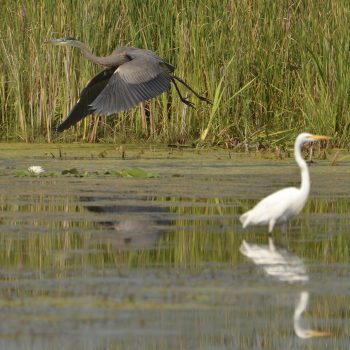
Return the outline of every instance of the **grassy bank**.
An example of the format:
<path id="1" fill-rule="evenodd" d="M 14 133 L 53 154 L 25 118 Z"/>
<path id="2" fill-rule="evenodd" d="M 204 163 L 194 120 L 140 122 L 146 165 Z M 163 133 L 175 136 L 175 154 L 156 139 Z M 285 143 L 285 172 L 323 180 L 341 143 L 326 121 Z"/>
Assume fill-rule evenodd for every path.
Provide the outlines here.
<path id="1" fill-rule="evenodd" d="M 16 1 L 4 0 L 1 5 L 2 17 L 0 24 L 0 139 L 4 141 L 14 140 L 35 141 L 132 141 L 140 138 L 163 142 L 187 142 L 200 139 L 210 144 L 235 144 L 239 142 L 290 142 L 299 131 L 306 130 L 335 136 L 336 146 L 347 146 L 350 139 L 348 130 L 350 126 L 350 82 L 349 45 L 350 3 L 346 1 L 279 1 L 265 0 L 221 1 L 136 1 L 107 0 L 78 2 L 58 1 Z M 149 112 L 146 129 L 141 122 L 143 106 L 106 118 L 89 117 L 60 136 L 52 135 L 52 128 L 61 121 L 78 98 L 80 91 L 90 78 L 101 69 L 85 60 L 77 50 L 44 45 L 46 39 L 71 35 L 87 43 L 97 55 L 108 55 L 116 46 L 127 45 L 151 49 L 178 68 L 176 72 L 197 90 L 215 101 L 212 107 L 191 97 L 198 109 L 193 110 L 182 104 L 173 89 L 144 105 Z"/>

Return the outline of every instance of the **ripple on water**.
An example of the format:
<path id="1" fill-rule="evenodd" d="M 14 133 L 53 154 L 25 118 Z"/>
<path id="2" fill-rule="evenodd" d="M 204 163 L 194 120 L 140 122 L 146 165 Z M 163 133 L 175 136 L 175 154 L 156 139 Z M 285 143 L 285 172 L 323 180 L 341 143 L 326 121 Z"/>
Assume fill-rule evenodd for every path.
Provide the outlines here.
<path id="1" fill-rule="evenodd" d="M 75 178 L 17 178 L 12 175 L 19 169 L 29 166 L 23 158 L 14 159 L 6 174 L 0 177 L 1 216 L 0 247 L 0 348 L 13 349 L 30 348 L 38 349 L 75 347 L 88 349 L 105 348 L 199 348 L 205 349 L 222 348 L 349 348 L 350 295 L 348 286 L 349 274 L 349 203 L 350 191 L 348 171 L 341 167 L 327 167 L 323 161 L 311 167 L 312 195 L 301 215 L 284 230 L 277 229 L 274 238 L 277 247 L 303 262 L 309 281 L 291 282 L 276 280 L 238 252 L 243 240 L 252 245 L 266 245 L 266 228 L 255 228 L 243 231 L 238 221 L 238 216 L 263 196 L 280 187 L 299 183 L 299 175 L 292 162 L 244 160 L 240 157 L 229 159 L 226 153 L 204 155 L 174 153 L 169 160 L 160 150 L 154 158 L 148 154 L 141 160 L 129 153 L 130 159 L 125 163 L 112 157 L 91 161 L 90 150 L 78 150 L 80 170 L 93 171 L 95 166 L 102 168 L 140 166 L 162 175 L 156 179 L 130 179 L 103 177 Z M 304 320 L 314 329 L 330 330 L 331 336 L 303 342 L 294 335 L 293 314 L 298 295 L 306 288 L 311 295 Z M 45 169 L 77 166 L 77 160 L 67 152 L 66 158 L 61 160 L 37 156 Z"/>

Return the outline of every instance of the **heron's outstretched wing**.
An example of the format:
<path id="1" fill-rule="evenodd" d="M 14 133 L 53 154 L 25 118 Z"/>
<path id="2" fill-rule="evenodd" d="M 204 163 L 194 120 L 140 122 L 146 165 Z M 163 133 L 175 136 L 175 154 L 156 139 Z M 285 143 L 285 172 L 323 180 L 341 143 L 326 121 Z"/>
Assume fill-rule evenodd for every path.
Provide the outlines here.
<path id="1" fill-rule="evenodd" d="M 108 83 L 116 68 L 110 68 L 101 72 L 91 79 L 87 85 L 82 91 L 79 99 L 75 105 L 71 110 L 66 118 L 56 129 L 57 132 L 61 132 L 75 124 L 86 116 L 94 112 L 90 105 L 97 97 L 101 93 Z"/>
<path id="2" fill-rule="evenodd" d="M 169 73 L 169 68 L 164 63 L 146 55 L 142 55 L 135 58 L 130 61 L 123 64 L 117 68 L 102 92 L 99 95 L 90 105 L 92 111 L 104 115 L 108 115 L 122 111 L 135 106 L 141 102 L 152 98 L 162 93 L 170 88 L 171 76 Z"/>

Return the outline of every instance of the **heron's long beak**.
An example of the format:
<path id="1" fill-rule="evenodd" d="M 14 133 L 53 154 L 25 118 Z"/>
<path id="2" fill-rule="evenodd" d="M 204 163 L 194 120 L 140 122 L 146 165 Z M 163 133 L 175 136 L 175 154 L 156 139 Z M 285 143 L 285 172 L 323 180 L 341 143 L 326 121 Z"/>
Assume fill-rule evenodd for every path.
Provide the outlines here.
<path id="1" fill-rule="evenodd" d="M 44 42 L 44 43 L 49 44 L 59 45 L 63 45 L 67 44 L 67 42 L 64 38 L 61 38 L 57 39 L 51 39 Z"/>
<path id="2" fill-rule="evenodd" d="M 44 41 L 45 44 L 52 44 L 57 45 L 62 44 L 62 39 L 52 39 Z"/>
<path id="3" fill-rule="evenodd" d="M 309 137 L 315 140 L 327 140 L 331 139 L 331 137 L 322 135 L 312 135 Z"/>

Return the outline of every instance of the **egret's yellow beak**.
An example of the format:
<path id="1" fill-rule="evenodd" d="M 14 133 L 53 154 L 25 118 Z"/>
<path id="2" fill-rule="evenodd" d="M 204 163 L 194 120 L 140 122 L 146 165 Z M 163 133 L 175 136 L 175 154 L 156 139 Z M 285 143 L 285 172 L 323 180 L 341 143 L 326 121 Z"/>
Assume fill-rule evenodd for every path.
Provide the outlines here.
<path id="1" fill-rule="evenodd" d="M 315 140 L 327 140 L 331 139 L 331 137 L 322 135 L 312 135 L 309 137 Z"/>
<path id="2" fill-rule="evenodd" d="M 330 336 L 331 334 L 330 332 L 322 331 L 311 330 L 310 333 L 311 336 L 314 337 L 323 337 Z"/>

